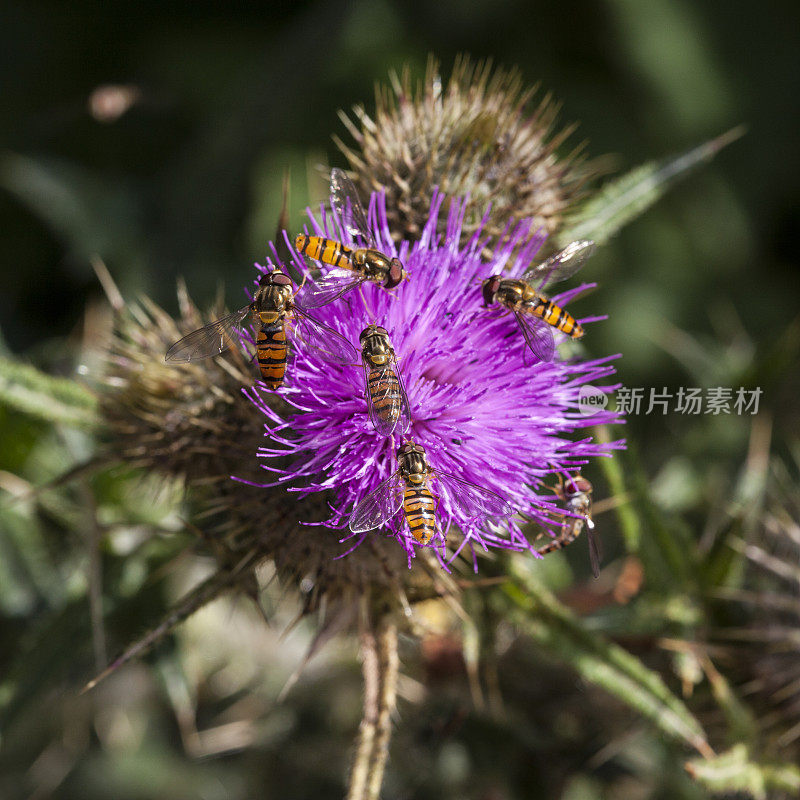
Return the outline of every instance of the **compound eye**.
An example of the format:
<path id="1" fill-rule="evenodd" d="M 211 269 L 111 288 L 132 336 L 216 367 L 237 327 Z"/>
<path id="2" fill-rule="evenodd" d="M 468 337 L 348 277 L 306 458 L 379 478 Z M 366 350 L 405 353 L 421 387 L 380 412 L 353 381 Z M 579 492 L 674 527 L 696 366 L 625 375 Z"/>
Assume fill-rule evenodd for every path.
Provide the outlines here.
<path id="1" fill-rule="evenodd" d="M 406 273 L 400 260 L 395 257 L 391 259 L 387 275 L 387 278 L 385 286 L 386 289 L 392 289 L 401 283 L 406 276 Z"/>
<path id="2" fill-rule="evenodd" d="M 574 493 L 585 493 L 587 494 L 592 492 L 592 486 L 589 481 L 582 477 L 577 477 L 572 479 L 568 484 L 568 486 L 571 490 L 574 484 Z"/>
<path id="3" fill-rule="evenodd" d="M 485 305 L 489 305 L 493 303 L 501 281 L 500 276 L 492 276 L 483 281 L 482 289 Z"/>

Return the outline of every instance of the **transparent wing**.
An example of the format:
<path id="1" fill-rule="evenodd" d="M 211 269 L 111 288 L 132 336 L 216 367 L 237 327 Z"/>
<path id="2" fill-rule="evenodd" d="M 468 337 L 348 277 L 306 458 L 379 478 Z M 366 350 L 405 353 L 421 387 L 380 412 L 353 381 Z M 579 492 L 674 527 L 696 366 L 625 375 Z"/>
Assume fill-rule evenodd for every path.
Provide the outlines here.
<path id="1" fill-rule="evenodd" d="M 438 479 L 443 491 L 449 496 L 453 504 L 458 507 L 471 518 L 481 516 L 509 516 L 515 513 L 514 508 L 501 496 L 488 489 L 457 477 L 449 473 L 437 469 L 433 471 Z"/>
<path id="2" fill-rule="evenodd" d="M 522 312 L 514 311 L 514 314 L 528 346 L 537 360 L 548 362 L 552 361 L 555 351 L 555 343 L 551 328 L 548 324 L 539 318 Z M 526 366 L 528 363 L 528 359 L 524 356 Z"/>
<path id="3" fill-rule="evenodd" d="M 542 281 L 540 289 L 546 284 L 565 280 L 576 273 L 595 250 L 595 242 L 590 240 L 579 240 L 571 243 L 542 263 L 532 266 L 520 276 L 521 280 L 531 283 Z"/>
<path id="4" fill-rule="evenodd" d="M 370 392 L 370 372 L 374 369 L 365 358 L 363 361 L 365 376 L 366 395 L 370 418 L 376 430 L 383 436 L 389 436 L 397 429 L 398 434 L 402 435 L 407 430 L 410 423 L 410 416 L 407 398 L 403 384 L 398 371 L 396 359 L 379 369 L 377 380 L 373 382 L 374 389 Z M 397 392 L 394 391 L 393 377 L 397 378 Z M 378 412 L 378 405 L 384 410 L 383 416 Z"/>
<path id="5" fill-rule="evenodd" d="M 411 419 L 410 406 L 403 378 L 397 364 L 397 359 L 393 356 L 395 372 L 397 376 L 399 384 L 401 397 L 400 412 L 396 430 L 399 436 L 405 434 L 408 430 L 411 424 Z"/>
<path id="6" fill-rule="evenodd" d="M 400 473 L 397 471 L 384 480 L 377 488 L 358 503 L 354 510 L 349 523 L 350 530 L 357 533 L 371 530 L 380 526 L 393 517 L 403 504 L 404 486 Z"/>
<path id="7" fill-rule="evenodd" d="M 354 239 L 360 237 L 370 246 L 374 244 L 369 228 L 366 216 L 353 183 L 341 169 L 334 168 L 331 173 L 330 196 L 331 205 L 338 215 L 345 229 Z"/>
<path id="8" fill-rule="evenodd" d="M 602 558 L 602 549 L 599 537 L 594 530 L 588 529 L 587 534 L 591 566 L 594 577 L 599 579 L 600 565 Z"/>
<path id="9" fill-rule="evenodd" d="M 362 358 L 362 363 L 364 368 L 365 386 L 365 393 L 370 419 L 377 432 L 383 436 L 389 436 L 394 430 L 398 421 L 399 411 L 399 398 L 392 395 L 391 372 L 389 365 L 384 365 L 380 370 L 372 392 L 370 388 L 370 374 L 374 368 L 366 359 Z M 379 404 L 384 411 L 383 417 L 378 411 Z"/>
<path id="10" fill-rule="evenodd" d="M 224 352 L 239 343 L 237 334 L 241 331 L 244 320 L 252 313 L 252 306 L 248 305 L 189 334 L 178 341 L 169 348 L 165 357 L 166 361 L 186 362 L 215 356 Z"/>
<path id="11" fill-rule="evenodd" d="M 300 296 L 300 308 L 317 308 L 332 302 L 356 287 L 365 280 L 361 275 L 348 270 L 337 269 L 330 272 L 304 288 Z"/>
<path id="12" fill-rule="evenodd" d="M 600 564 L 602 557 L 602 545 L 599 536 L 596 531 L 594 524 L 591 518 L 587 517 L 585 523 L 587 534 L 591 566 L 593 574 L 595 578 L 599 578 Z"/>
<path id="13" fill-rule="evenodd" d="M 297 305 L 293 305 L 293 311 L 297 314 L 300 331 L 297 332 L 308 346 L 319 351 L 326 360 L 342 364 L 354 364 L 358 356 L 356 348 L 352 345 L 340 334 L 332 328 L 326 325 L 307 313 Z"/>

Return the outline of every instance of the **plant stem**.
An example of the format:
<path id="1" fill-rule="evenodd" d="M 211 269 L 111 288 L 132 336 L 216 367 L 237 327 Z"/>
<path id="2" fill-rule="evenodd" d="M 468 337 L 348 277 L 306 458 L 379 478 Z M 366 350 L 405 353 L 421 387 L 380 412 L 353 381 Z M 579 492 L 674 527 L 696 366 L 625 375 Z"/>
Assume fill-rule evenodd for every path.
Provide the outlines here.
<path id="1" fill-rule="evenodd" d="M 375 624 L 366 626 L 361 636 L 361 654 L 364 683 L 364 709 L 351 774 L 347 800 L 375 800 L 379 798 L 388 752 L 388 747 L 391 734 L 391 716 L 396 704 L 396 691 L 398 672 L 397 625 L 384 613 Z"/>

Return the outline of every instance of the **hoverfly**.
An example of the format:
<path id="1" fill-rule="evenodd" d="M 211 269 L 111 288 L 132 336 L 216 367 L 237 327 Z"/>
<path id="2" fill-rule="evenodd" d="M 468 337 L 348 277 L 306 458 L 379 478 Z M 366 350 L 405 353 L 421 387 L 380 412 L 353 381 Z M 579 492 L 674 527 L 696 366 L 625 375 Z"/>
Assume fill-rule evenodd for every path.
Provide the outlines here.
<path id="1" fill-rule="evenodd" d="M 302 297 L 303 305 L 308 308 L 314 308 L 330 303 L 366 281 L 377 283 L 387 289 L 393 289 L 406 278 L 405 268 L 398 258 L 391 258 L 377 249 L 355 187 L 343 171 L 335 168 L 331 174 L 330 196 L 331 204 L 349 235 L 355 239 L 360 237 L 368 246 L 355 248 L 337 241 L 317 236 L 298 235 L 295 240 L 295 248 L 303 255 L 332 266 L 332 270 L 305 290 Z"/>
<path id="2" fill-rule="evenodd" d="M 397 359 L 386 329 L 372 323 L 362 331 L 359 338 L 362 349 L 362 359 L 365 373 L 366 395 L 371 420 L 376 430 L 383 436 L 390 436 L 397 426 L 399 434 L 405 433 L 410 423 L 410 415 L 408 399 L 397 365 Z"/>
<path id="3" fill-rule="evenodd" d="M 538 360 L 549 362 L 554 358 L 555 345 L 552 331 L 553 327 L 576 340 L 584 335 L 584 330 L 567 311 L 561 308 L 540 293 L 546 284 L 567 279 L 577 272 L 594 251 L 594 241 L 580 240 L 571 243 L 542 263 L 532 266 L 517 279 L 505 278 L 501 275 L 494 275 L 484 280 L 482 285 L 485 307 L 497 303 L 514 313 L 527 345 Z M 536 290 L 531 284 L 540 281 L 539 286 Z"/>
<path id="4" fill-rule="evenodd" d="M 574 541 L 586 526 L 592 572 L 596 579 L 599 575 L 599 568 L 601 557 L 600 541 L 594 532 L 595 526 L 591 516 L 592 504 L 592 484 L 579 474 L 568 478 L 566 486 L 561 478 L 554 491 L 558 498 L 564 502 L 567 510 L 576 516 L 564 516 L 560 532 L 557 536 L 538 550 L 539 554 L 544 555 L 564 548 Z"/>
<path id="5" fill-rule="evenodd" d="M 356 356 L 356 349 L 337 332 L 310 316 L 294 302 L 295 293 L 291 279 L 278 268 L 261 276 L 258 288 L 250 304 L 185 336 L 169 348 L 165 356 L 166 361 L 188 362 L 218 355 L 230 349 L 238 340 L 238 335 L 246 325 L 255 324 L 259 326 L 256 339 L 256 355 L 263 380 L 271 391 L 283 386 L 287 361 L 287 345 L 286 324 L 297 317 L 303 324 L 309 345 L 322 352 L 324 357 L 336 363 L 350 364 Z"/>
<path id="6" fill-rule="evenodd" d="M 409 440 L 397 449 L 398 470 L 387 478 L 374 490 L 356 505 L 348 526 L 355 533 L 372 530 L 390 520 L 401 507 L 412 536 L 422 545 L 428 544 L 436 533 L 436 500 L 430 489 L 429 482 L 432 477 L 437 477 L 443 489 L 449 493 L 452 502 L 473 518 L 481 516 L 508 516 L 514 513 L 513 508 L 500 496 L 489 490 L 439 470 L 434 471 L 427 462 L 425 448 Z M 441 481 L 442 477 L 447 479 L 447 487 Z"/>

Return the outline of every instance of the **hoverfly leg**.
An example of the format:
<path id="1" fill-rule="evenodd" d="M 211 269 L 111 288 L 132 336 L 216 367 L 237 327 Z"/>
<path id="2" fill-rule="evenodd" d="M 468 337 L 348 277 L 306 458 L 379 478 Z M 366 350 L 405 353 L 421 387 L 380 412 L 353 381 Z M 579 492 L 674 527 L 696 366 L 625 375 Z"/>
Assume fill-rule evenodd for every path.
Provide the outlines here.
<path id="1" fill-rule="evenodd" d="M 374 322 L 376 321 L 376 317 L 374 312 L 367 300 L 366 296 L 363 291 L 364 286 L 363 282 L 359 287 L 359 293 L 361 297 L 364 307 L 367 312 L 369 318 Z"/>
<path id="2" fill-rule="evenodd" d="M 563 489 L 564 485 L 563 478 L 559 473 L 558 478 L 558 482 L 555 486 L 551 487 L 547 485 L 544 486 L 548 491 L 552 493 L 560 500 L 564 499 Z"/>

